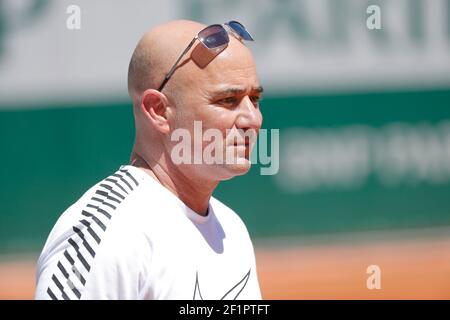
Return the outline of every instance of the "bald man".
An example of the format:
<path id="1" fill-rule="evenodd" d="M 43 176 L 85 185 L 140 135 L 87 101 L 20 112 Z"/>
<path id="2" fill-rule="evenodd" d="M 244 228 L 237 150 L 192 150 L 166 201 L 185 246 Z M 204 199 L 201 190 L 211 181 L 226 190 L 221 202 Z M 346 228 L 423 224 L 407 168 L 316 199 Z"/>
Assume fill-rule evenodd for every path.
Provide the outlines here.
<path id="1" fill-rule="evenodd" d="M 38 262 L 36 299 L 261 299 L 253 246 L 245 225 L 235 212 L 211 195 L 219 182 L 246 173 L 250 167 L 249 156 L 262 122 L 259 101 L 262 89 L 257 77 L 254 60 L 243 40 L 253 40 L 243 26 L 236 22 L 210 26 L 183 20 L 160 25 L 146 33 L 139 42 L 131 58 L 128 77 L 128 88 L 133 105 L 136 133 L 130 164 L 121 166 L 118 171 L 95 185 L 61 215 L 49 236 Z M 203 139 L 207 131 L 211 139 Z"/>

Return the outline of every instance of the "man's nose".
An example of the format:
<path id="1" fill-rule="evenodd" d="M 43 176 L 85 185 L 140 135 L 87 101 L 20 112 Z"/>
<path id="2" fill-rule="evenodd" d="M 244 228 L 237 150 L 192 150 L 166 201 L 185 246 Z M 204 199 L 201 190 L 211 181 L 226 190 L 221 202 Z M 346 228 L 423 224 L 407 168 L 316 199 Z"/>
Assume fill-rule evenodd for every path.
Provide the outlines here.
<path id="1" fill-rule="evenodd" d="M 252 129 L 259 131 L 262 124 L 262 115 L 260 111 L 259 107 L 254 105 L 248 96 L 244 96 L 239 107 L 240 114 L 236 120 L 236 128 L 245 130 Z"/>

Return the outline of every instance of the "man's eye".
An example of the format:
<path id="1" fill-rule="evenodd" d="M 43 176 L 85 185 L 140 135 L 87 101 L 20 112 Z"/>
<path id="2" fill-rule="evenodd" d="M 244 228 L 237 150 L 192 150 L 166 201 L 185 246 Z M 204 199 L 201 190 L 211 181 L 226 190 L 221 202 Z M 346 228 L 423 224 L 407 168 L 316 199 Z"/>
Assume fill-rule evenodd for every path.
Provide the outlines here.
<path id="1" fill-rule="evenodd" d="M 226 97 L 228 98 L 221 99 L 216 103 L 220 104 L 233 104 L 237 102 L 237 98 L 235 97 Z"/>
<path id="2" fill-rule="evenodd" d="M 254 97 L 250 97 L 250 100 L 253 102 L 251 103 L 258 104 L 260 101 L 261 103 L 262 98 L 259 96 L 252 96 Z"/>

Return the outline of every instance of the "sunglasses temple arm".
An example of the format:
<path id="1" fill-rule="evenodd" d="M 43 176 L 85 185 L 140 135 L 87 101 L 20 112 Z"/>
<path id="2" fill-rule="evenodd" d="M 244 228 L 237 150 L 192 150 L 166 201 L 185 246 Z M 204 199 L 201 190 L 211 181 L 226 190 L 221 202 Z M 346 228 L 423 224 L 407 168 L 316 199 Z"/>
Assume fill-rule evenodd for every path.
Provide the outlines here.
<path id="1" fill-rule="evenodd" d="M 192 40 L 182 53 L 178 58 L 165 77 L 162 83 L 158 89 L 158 91 L 161 91 L 164 87 L 173 74 L 176 69 L 177 66 L 180 61 L 186 54 L 191 48 L 195 42 L 198 38 L 198 36 L 197 36 L 192 39 Z"/>

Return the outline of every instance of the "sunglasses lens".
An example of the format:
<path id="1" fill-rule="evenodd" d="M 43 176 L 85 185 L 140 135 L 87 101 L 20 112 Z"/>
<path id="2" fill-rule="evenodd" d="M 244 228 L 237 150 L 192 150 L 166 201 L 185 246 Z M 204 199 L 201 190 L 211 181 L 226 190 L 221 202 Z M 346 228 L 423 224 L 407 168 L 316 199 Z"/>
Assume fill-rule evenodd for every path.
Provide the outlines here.
<path id="1" fill-rule="evenodd" d="M 241 38 L 248 41 L 252 41 L 254 40 L 242 24 L 236 21 L 230 21 L 228 24 Z"/>
<path id="2" fill-rule="evenodd" d="M 226 44 L 230 41 L 229 40 L 228 34 L 224 28 L 220 25 L 212 25 L 202 30 L 199 34 L 199 39 L 207 48 L 212 49 L 217 48 Z"/>

